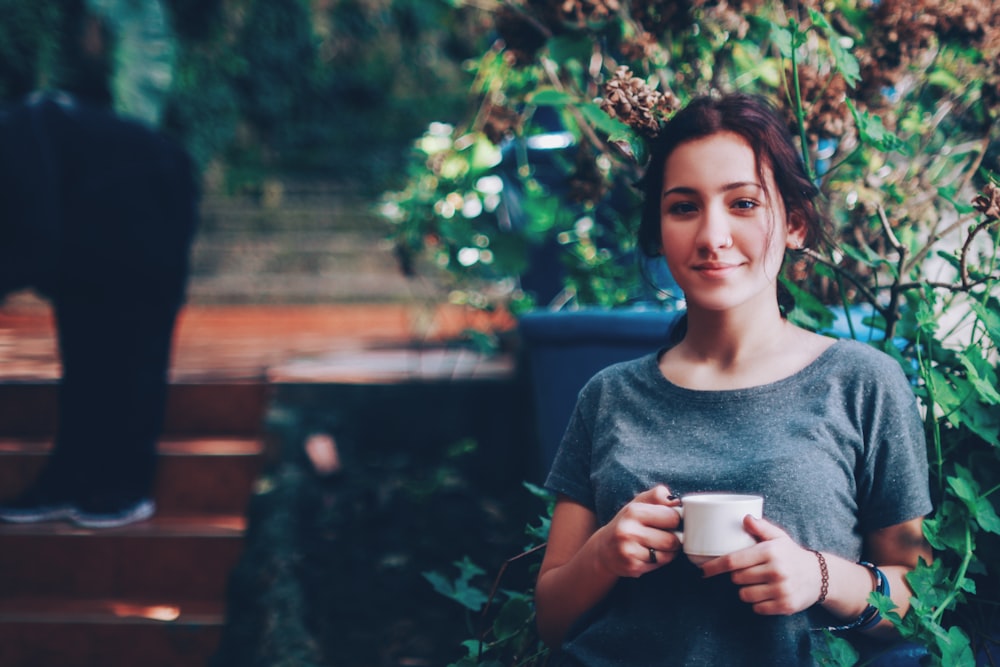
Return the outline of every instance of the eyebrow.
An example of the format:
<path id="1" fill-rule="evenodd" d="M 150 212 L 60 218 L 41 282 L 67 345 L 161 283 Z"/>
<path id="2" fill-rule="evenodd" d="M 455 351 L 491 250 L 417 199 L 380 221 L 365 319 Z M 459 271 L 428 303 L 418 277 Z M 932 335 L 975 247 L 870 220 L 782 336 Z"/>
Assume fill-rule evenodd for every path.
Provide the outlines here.
<path id="1" fill-rule="evenodd" d="M 745 187 L 753 187 L 763 191 L 762 186 L 756 182 L 735 182 L 724 185 L 720 191 L 727 192 Z M 690 195 L 698 193 L 695 189 L 687 186 L 678 186 L 668 190 L 664 190 L 662 194 L 662 199 L 672 194 L 681 194 Z"/>

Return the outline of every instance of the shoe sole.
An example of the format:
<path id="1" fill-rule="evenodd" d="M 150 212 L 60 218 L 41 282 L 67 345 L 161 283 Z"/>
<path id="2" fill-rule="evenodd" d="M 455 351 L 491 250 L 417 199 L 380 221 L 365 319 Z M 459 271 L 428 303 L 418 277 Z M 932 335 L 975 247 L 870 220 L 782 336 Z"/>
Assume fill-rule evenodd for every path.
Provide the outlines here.
<path id="1" fill-rule="evenodd" d="M 22 524 L 38 523 L 71 519 L 74 512 L 76 511 L 74 507 L 67 505 L 41 509 L 32 512 L 11 510 L 4 511 L 0 511 L 0 519 L 6 522 Z"/>
<path id="2" fill-rule="evenodd" d="M 114 528 L 128 525 L 150 519 L 155 513 L 156 507 L 154 501 L 146 500 L 136 504 L 126 512 L 118 514 L 89 514 L 77 509 L 73 510 L 68 517 L 75 525 L 85 528 Z"/>

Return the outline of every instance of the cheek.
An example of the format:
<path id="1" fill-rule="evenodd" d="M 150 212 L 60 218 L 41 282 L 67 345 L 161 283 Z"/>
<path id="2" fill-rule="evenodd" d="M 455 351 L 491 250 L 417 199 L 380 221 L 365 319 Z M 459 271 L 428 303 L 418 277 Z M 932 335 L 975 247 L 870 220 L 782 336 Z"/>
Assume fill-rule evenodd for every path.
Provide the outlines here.
<path id="1" fill-rule="evenodd" d="M 693 242 L 692 237 L 691 227 L 689 226 L 674 224 L 661 224 L 660 231 L 661 248 L 665 255 L 672 251 L 675 255 L 677 251 L 689 246 Z"/>

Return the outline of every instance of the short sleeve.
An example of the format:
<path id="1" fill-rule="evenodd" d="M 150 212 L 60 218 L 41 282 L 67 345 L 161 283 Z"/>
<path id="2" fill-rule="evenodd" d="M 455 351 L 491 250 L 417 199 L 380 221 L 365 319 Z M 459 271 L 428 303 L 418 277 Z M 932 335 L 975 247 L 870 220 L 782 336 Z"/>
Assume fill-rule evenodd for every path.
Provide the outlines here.
<path id="1" fill-rule="evenodd" d="M 928 482 L 928 468 L 925 431 L 913 391 L 908 380 L 894 359 L 881 354 L 873 378 L 867 381 L 865 406 L 868 411 L 866 418 L 867 444 L 863 468 L 858 486 L 861 530 L 868 532 L 904 522 L 927 514 L 932 510 Z"/>
<path id="2" fill-rule="evenodd" d="M 555 493 L 567 496 L 591 510 L 595 509 L 596 503 L 591 483 L 591 463 L 592 442 L 591 429 L 587 422 L 585 406 L 588 387 L 585 386 L 578 399 L 546 480 L 545 487 Z"/>

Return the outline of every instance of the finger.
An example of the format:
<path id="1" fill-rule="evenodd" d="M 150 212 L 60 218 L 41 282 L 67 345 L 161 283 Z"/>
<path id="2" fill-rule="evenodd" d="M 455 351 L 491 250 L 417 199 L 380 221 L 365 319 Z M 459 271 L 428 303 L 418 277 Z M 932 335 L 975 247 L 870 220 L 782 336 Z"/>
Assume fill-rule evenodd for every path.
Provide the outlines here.
<path id="1" fill-rule="evenodd" d="M 767 541 L 787 537 L 787 533 L 777 526 L 763 519 L 758 518 L 748 514 L 744 519 L 743 525 L 745 530 L 752 536 L 759 541 Z"/>
<path id="2" fill-rule="evenodd" d="M 675 504 L 679 502 L 667 485 L 659 484 L 637 495 L 633 501 L 658 505 Z"/>
<path id="3" fill-rule="evenodd" d="M 767 551 L 758 544 L 711 560 L 702 565 L 702 571 L 705 577 L 715 576 L 721 574 L 746 570 L 764 564 L 767 557 Z"/>
<path id="4" fill-rule="evenodd" d="M 763 562 L 755 562 L 745 567 L 732 567 L 728 572 L 733 583 L 739 586 L 744 586 L 769 583 L 773 582 L 774 578 L 774 571 L 771 564 Z"/>
<path id="5" fill-rule="evenodd" d="M 667 552 L 676 553 L 682 551 L 682 545 L 679 538 L 672 532 L 665 530 L 655 530 L 646 537 L 645 544 L 661 552 Z"/>

